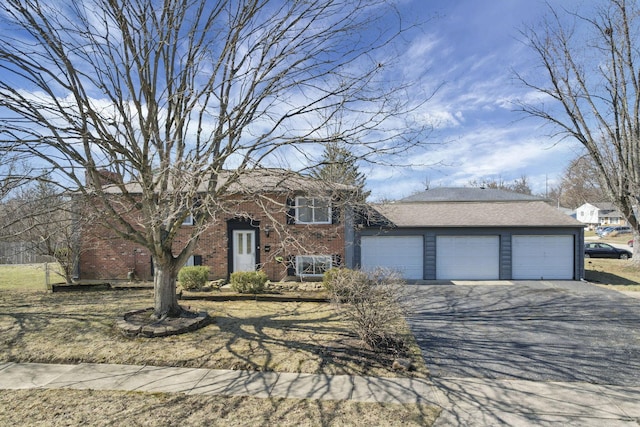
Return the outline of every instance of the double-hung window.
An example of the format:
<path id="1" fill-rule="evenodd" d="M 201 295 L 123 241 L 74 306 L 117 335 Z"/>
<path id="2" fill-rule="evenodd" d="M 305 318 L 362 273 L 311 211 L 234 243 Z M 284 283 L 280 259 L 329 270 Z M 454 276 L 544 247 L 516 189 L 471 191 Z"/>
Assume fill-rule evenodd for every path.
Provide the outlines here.
<path id="1" fill-rule="evenodd" d="M 296 197 L 296 223 L 305 224 L 331 224 L 331 212 L 330 199 L 317 197 Z"/>

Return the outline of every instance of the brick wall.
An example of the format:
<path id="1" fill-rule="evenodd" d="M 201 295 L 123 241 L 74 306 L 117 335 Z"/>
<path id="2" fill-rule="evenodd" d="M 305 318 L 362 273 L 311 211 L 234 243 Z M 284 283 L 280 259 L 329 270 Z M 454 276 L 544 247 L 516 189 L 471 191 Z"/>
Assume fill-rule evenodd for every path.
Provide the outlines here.
<path id="1" fill-rule="evenodd" d="M 286 195 L 280 195 L 269 198 L 249 201 L 238 199 L 229 201 L 226 211 L 231 212 L 210 222 L 201 235 L 194 254 L 202 256 L 202 264 L 210 267 L 210 279 L 227 278 L 229 273 L 229 236 L 230 224 L 240 224 L 244 227 L 255 227 L 259 245 L 257 255 L 259 266 L 271 280 L 281 280 L 286 278 L 288 274 L 287 262 L 297 255 L 331 255 L 338 259 L 344 259 L 344 227 L 343 214 L 336 224 L 301 225 L 297 224 L 287 224 Z M 114 232 L 103 227 L 95 226 L 82 231 L 82 250 L 80 256 L 80 279 L 99 279 L 122 280 L 127 279 L 129 271 L 134 271 L 137 278 L 143 280 L 152 280 L 151 255 L 149 250 L 124 239 L 113 237 Z M 175 242 L 175 254 L 188 240 L 193 226 L 184 226 Z M 268 226 L 270 230 L 267 237 L 266 230 Z"/>
<path id="2" fill-rule="evenodd" d="M 149 250 L 130 241 L 113 236 L 113 231 L 95 225 L 89 230 L 84 230 L 82 234 L 81 249 L 79 264 L 79 279 L 99 279 L 122 280 L 127 279 L 129 272 L 135 272 L 135 277 L 144 280 L 151 280 L 151 255 Z"/>

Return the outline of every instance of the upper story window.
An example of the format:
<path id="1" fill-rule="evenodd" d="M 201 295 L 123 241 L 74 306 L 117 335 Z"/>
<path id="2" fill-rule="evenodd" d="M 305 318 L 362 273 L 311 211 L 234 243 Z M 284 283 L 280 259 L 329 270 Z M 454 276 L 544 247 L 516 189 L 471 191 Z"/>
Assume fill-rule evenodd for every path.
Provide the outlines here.
<path id="1" fill-rule="evenodd" d="M 317 197 L 297 197 L 296 200 L 295 218 L 297 223 L 306 224 L 330 224 L 332 219 L 331 214 L 330 199 Z"/>

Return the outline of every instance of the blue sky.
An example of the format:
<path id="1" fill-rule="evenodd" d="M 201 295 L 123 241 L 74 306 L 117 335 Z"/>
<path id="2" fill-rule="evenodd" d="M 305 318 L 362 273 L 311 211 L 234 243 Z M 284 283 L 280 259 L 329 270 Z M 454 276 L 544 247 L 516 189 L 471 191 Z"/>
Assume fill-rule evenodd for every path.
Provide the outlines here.
<path id="1" fill-rule="evenodd" d="M 547 1 L 555 8 L 584 9 L 595 4 L 595 0 L 397 0 L 404 19 L 424 22 L 419 31 L 407 32 L 407 49 L 399 55 L 399 62 L 389 67 L 390 78 L 399 70 L 407 77 L 419 79 L 421 86 L 412 95 L 436 92 L 417 112 L 417 122 L 430 124 L 434 128 L 427 140 L 431 145 L 424 151 L 411 153 L 411 158 L 397 160 L 412 163 L 411 167 L 385 167 L 365 164 L 361 165 L 374 199 L 397 199 L 423 190 L 427 182 L 430 187 L 447 186 L 469 186 L 471 181 L 500 180 L 509 182 L 526 175 L 535 194 L 544 194 L 547 185 L 554 186 L 570 161 L 580 153 L 580 146 L 570 141 L 560 141 L 550 136 L 554 130 L 515 111 L 517 99 L 529 99 L 533 95 L 515 80 L 513 71 L 526 72 L 535 68 L 535 57 L 523 42 L 520 32 L 525 26 L 537 24 L 548 11 Z M 97 98 L 94 103 L 106 102 Z"/>
<path id="2" fill-rule="evenodd" d="M 426 80 L 434 85 L 443 84 L 426 106 L 435 130 L 430 137 L 433 147 L 412 159 L 412 168 L 362 168 L 367 175 L 373 198 L 398 198 L 424 189 L 426 181 L 431 187 L 446 186 L 468 186 L 471 180 L 500 179 L 508 182 L 526 175 L 534 192 L 544 194 L 546 186 L 555 184 L 568 164 L 580 151 L 579 145 L 570 141 L 560 142 L 552 137 L 553 129 L 516 111 L 515 101 L 532 95 L 515 78 L 512 70 L 525 71 L 533 68 L 536 60 L 523 42 L 520 32 L 525 26 L 539 23 L 548 9 L 545 1 L 533 0 L 415 0 L 403 3 L 410 15 L 430 20 L 424 25 L 424 30 L 412 43 L 412 48 L 420 52 L 422 65 L 426 71 Z M 549 0 L 551 6 L 571 9 L 593 5 L 592 1 L 564 0 Z"/>

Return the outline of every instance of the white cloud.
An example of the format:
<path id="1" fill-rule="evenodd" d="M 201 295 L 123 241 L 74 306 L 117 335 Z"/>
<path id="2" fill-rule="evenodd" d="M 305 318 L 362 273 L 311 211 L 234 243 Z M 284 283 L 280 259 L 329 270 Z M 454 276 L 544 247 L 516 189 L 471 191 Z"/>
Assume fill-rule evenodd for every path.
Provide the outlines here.
<path id="1" fill-rule="evenodd" d="M 436 109 L 424 111 L 420 114 L 420 121 L 429 125 L 436 129 L 444 129 L 459 126 L 464 119 L 462 112 L 458 111 L 456 112 L 446 111 L 446 107 L 442 109 Z"/>
<path id="2" fill-rule="evenodd" d="M 546 181 L 553 182 L 566 165 L 566 161 L 573 153 L 574 145 L 565 143 L 559 144 L 547 137 L 537 136 L 533 125 L 520 124 L 519 126 L 496 128 L 488 126 L 471 130 L 448 143 L 441 144 L 412 158 L 413 168 L 399 171 L 389 170 L 375 170 L 367 174 L 369 187 L 374 188 L 373 197 L 399 198 L 390 196 L 395 194 L 401 197 L 424 189 L 426 180 L 431 187 L 444 186 L 468 186 L 471 181 L 478 181 L 489 179 L 512 181 L 524 175 L 528 178 L 535 193 L 544 194 Z"/>

